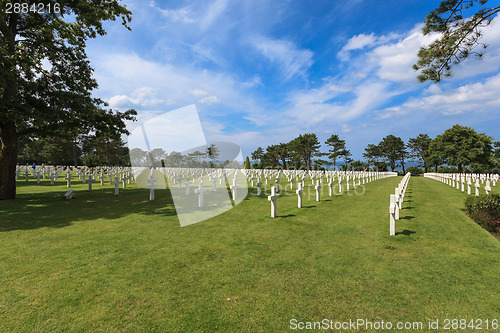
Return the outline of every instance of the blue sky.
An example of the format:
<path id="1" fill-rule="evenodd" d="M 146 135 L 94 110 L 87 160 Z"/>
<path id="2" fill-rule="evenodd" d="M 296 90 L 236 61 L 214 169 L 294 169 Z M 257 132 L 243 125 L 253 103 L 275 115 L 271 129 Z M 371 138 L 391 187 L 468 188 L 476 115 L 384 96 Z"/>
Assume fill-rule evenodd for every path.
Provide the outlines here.
<path id="1" fill-rule="evenodd" d="M 407 139 L 424 132 L 433 137 L 457 123 L 472 127 L 499 140 L 500 96 L 500 18 L 485 29 L 483 41 L 490 45 L 483 60 L 470 59 L 457 66 L 453 77 L 438 84 L 419 84 L 411 67 L 416 61 L 416 53 L 421 46 L 429 43 L 435 36 L 422 36 L 421 31 L 426 14 L 441 2 L 416 0 L 394 1 L 353 0 L 349 1 L 279 1 L 273 0 L 151 1 L 125 0 L 124 4 L 134 13 L 130 32 L 117 22 L 106 23 L 108 35 L 88 42 L 88 54 L 100 87 L 94 94 L 108 101 L 112 108 L 123 111 L 132 108 L 137 109 L 141 122 L 171 110 L 195 103 L 208 142 L 225 141 L 240 144 L 244 156 L 257 148 L 288 141 L 303 133 L 316 133 L 322 143 L 333 133 L 345 140 L 355 159 L 361 159 L 365 147 L 371 143 L 377 144 L 384 136 L 391 134 Z M 322 144 L 322 151 L 327 151 L 326 145 Z"/>

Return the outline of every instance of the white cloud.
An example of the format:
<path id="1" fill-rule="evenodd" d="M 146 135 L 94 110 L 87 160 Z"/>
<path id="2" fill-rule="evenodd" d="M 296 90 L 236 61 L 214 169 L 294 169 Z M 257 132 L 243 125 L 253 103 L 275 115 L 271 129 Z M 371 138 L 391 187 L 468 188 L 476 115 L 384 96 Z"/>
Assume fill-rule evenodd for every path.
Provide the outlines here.
<path id="1" fill-rule="evenodd" d="M 202 43 L 200 42 L 190 46 L 191 51 L 196 55 L 197 59 L 203 61 L 207 61 L 207 60 L 219 66 L 223 66 L 225 63 L 224 59 L 210 48 L 210 47 L 202 45 Z"/>
<path id="2" fill-rule="evenodd" d="M 280 68 L 285 80 L 290 80 L 290 79 L 298 76 L 305 77 L 307 70 L 313 65 L 313 52 L 306 49 L 299 49 L 293 42 L 285 40 L 272 39 L 265 37 L 257 37 L 252 42 L 253 46 L 267 58 L 272 62 L 277 64 Z"/>
<path id="3" fill-rule="evenodd" d="M 300 124 L 316 128 L 323 126 L 327 127 L 333 123 L 349 121 L 355 119 L 372 110 L 380 106 L 389 98 L 394 94 L 387 87 L 386 83 L 374 81 L 368 81 L 356 87 L 340 87 L 328 83 L 316 89 L 294 92 L 290 93 L 290 103 L 289 110 L 284 114 L 288 115 L 288 122 L 299 122 Z M 345 97 L 340 96 L 347 92 L 353 96 Z"/>
<path id="4" fill-rule="evenodd" d="M 361 34 L 354 36 L 348 40 L 347 44 L 342 48 L 342 50 L 347 51 L 359 49 L 365 48 L 363 47 L 367 46 L 371 46 L 376 44 L 377 39 L 374 33 L 372 33 L 368 35 L 364 34 Z"/>
<path id="5" fill-rule="evenodd" d="M 219 103 L 222 101 L 216 96 L 208 96 L 203 98 L 198 101 L 199 103 L 211 105 L 214 104 Z"/>
<path id="6" fill-rule="evenodd" d="M 202 96 L 207 95 L 207 92 L 205 90 L 197 89 L 192 89 L 187 91 L 189 92 L 189 93 L 194 96 Z"/>
<path id="7" fill-rule="evenodd" d="M 204 17 L 201 19 L 200 24 L 201 29 L 204 30 L 210 26 L 221 14 L 225 9 L 228 3 L 228 0 L 215 0 L 209 7 Z"/>
<path id="8" fill-rule="evenodd" d="M 115 95 L 109 98 L 108 102 L 111 108 L 130 108 L 139 106 L 144 107 L 148 107 L 157 106 L 161 104 L 169 104 L 168 102 L 162 99 L 156 97 L 157 93 L 155 88 L 143 86 L 136 89 L 129 95 Z"/>
<path id="9" fill-rule="evenodd" d="M 376 74 L 382 79 L 397 82 L 416 82 L 416 73 L 411 66 L 418 61 L 417 54 L 418 50 L 423 46 L 429 44 L 437 38 L 438 34 L 431 34 L 424 36 L 420 31 L 421 27 L 417 26 L 406 38 L 400 40 L 395 43 L 391 43 L 377 47 L 368 55 L 371 60 L 378 68 Z"/>
<path id="10" fill-rule="evenodd" d="M 379 36 L 375 35 L 373 32 L 369 34 L 364 34 L 364 33 L 356 35 L 350 38 L 337 54 L 338 58 L 343 61 L 347 61 L 350 59 L 349 55 L 349 51 L 360 50 L 366 48 L 370 48 L 379 45 L 387 43 L 392 40 L 400 38 L 400 35 L 395 33 L 391 33 L 387 35 Z"/>
<path id="11" fill-rule="evenodd" d="M 99 96 L 109 102 L 114 109 L 123 110 L 130 108 L 136 109 L 140 114 L 145 113 L 157 114 L 190 104 L 197 104 L 201 119 L 217 116 L 236 116 L 254 118 L 258 121 L 265 119 L 266 112 L 262 104 L 256 101 L 246 81 L 242 82 L 228 74 L 206 70 L 198 70 L 190 66 L 175 66 L 148 61 L 135 54 L 108 53 L 104 52 L 93 58 L 93 63 L 96 69 L 96 78 L 99 83 Z"/>
<path id="12" fill-rule="evenodd" d="M 424 112 L 449 116 L 467 113 L 473 113 L 485 116 L 488 114 L 497 114 L 500 107 L 500 96 L 498 93 L 500 90 L 500 73 L 489 78 L 483 84 L 482 82 L 464 85 L 452 90 L 444 91 L 434 88 L 423 91 L 424 97 L 413 98 L 398 106 L 384 109 L 379 113 L 379 117 L 384 119 L 398 115 L 407 115 L 415 112 L 420 113 Z M 429 92 L 433 93 L 429 96 L 426 96 Z"/>
<path id="13" fill-rule="evenodd" d="M 185 7 L 177 9 L 162 9 L 156 6 L 155 2 L 154 1 L 150 1 L 149 6 L 158 10 L 164 17 L 168 18 L 174 22 L 191 23 L 195 21 L 194 19 L 190 17 L 190 9 L 189 7 Z"/>

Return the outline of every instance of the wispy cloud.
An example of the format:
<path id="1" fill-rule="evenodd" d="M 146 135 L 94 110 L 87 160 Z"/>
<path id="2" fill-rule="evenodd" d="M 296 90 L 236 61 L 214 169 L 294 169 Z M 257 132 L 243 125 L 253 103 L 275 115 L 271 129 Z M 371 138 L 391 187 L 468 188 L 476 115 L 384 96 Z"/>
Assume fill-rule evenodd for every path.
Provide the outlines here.
<path id="1" fill-rule="evenodd" d="M 228 3 L 228 0 L 215 0 L 214 2 L 210 4 L 206 13 L 201 19 L 200 22 L 200 26 L 202 30 L 204 30 L 214 23 L 214 22 L 223 12 L 226 8 Z"/>
<path id="2" fill-rule="evenodd" d="M 291 1 L 251 0 L 232 2 L 226 0 L 192 1 L 178 7 L 151 0 L 148 7 L 138 0 L 126 0 L 132 4 L 135 25 L 130 37 L 117 28 L 120 37 L 109 36 L 108 43 L 93 44 L 89 51 L 100 87 L 96 94 L 118 109 L 136 108 L 143 118 L 190 104 L 196 104 L 207 135 L 211 140 L 236 142 L 246 150 L 294 139 L 299 133 L 314 132 L 321 136 L 340 133 L 361 148 L 382 134 L 405 129 L 408 134 L 414 124 L 426 124 L 424 117 L 432 118 L 434 124 L 445 126 L 456 118 L 465 119 L 499 119 L 494 113 L 500 106 L 496 91 L 500 89 L 498 74 L 500 67 L 500 20 L 496 19 L 485 29 L 482 41 L 490 45 L 482 61 L 472 58 L 455 67 L 453 77 L 440 84 L 419 84 L 412 66 L 417 60 L 416 55 L 420 47 L 431 42 L 436 35 L 422 36 L 420 23 L 405 31 L 385 29 L 370 31 L 364 26 L 359 29 L 341 29 L 335 21 L 317 12 L 334 13 L 338 20 L 350 15 L 359 19 L 358 12 L 369 4 L 357 5 L 311 5 L 312 17 L 304 20 L 302 10 L 310 9 Z M 311 29 L 302 29 L 304 23 Z"/>
<path id="3" fill-rule="evenodd" d="M 163 16 L 173 21 L 173 22 L 192 23 L 196 21 L 194 19 L 190 17 L 191 11 L 189 7 L 185 7 L 177 9 L 164 9 L 157 7 L 156 3 L 154 1 L 150 1 L 149 4 L 150 7 L 154 8 L 160 12 Z"/>
<path id="4" fill-rule="evenodd" d="M 500 90 L 500 73 L 487 79 L 484 83 L 480 82 L 461 86 L 457 88 L 444 91 L 434 85 L 430 88 L 424 91 L 421 97 L 414 97 L 402 104 L 397 106 L 387 108 L 379 112 L 379 117 L 383 119 L 400 115 L 407 115 L 416 112 L 422 112 L 440 114 L 447 116 L 451 116 L 466 113 L 472 113 L 485 116 L 488 114 L 497 114 L 500 107 L 500 97 L 498 93 Z"/>
<path id="5" fill-rule="evenodd" d="M 198 101 L 199 103 L 211 105 L 214 104 L 221 103 L 221 100 L 216 96 L 208 96 L 203 98 Z"/>
<path id="6" fill-rule="evenodd" d="M 272 39 L 267 37 L 260 36 L 253 39 L 252 43 L 257 50 L 268 59 L 279 67 L 285 80 L 289 80 L 298 76 L 306 78 L 307 70 L 313 65 L 313 52 L 307 49 L 301 49 L 291 41 L 285 40 Z"/>

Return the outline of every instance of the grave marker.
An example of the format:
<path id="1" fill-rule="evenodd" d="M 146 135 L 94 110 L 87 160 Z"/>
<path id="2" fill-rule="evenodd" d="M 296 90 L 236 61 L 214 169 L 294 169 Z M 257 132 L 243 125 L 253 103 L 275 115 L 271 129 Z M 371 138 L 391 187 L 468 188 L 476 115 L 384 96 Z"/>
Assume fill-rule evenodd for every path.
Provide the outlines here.
<path id="1" fill-rule="evenodd" d="M 298 196 L 298 208 L 302 208 L 302 198 L 303 190 L 302 183 L 299 182 L 298 185 L 298 190 L 297 188 L 296 193 Z"/>
<path id="2" fill-rule="evenodd" d="M 276 193 L 276 187 L 273 186 L 271 189 L 271 194 L 272 195 L 268 196 L 268 201 L 271 201 L 271 216 L 272 218 L 276 218 L 276 211 L 277 207 L 276 206 L 278 197 L 279 199 L 279 194 Z"/>
<path id="3" fill-rule="evenodd" d="M 316 201 L 319 202 L 320 200 L 320 188 L 321 190 L 320 180 L 318 180 L 317 179 L 315 188 L 316 192 Z"/>
<path id="4" fill-rule="evenodd" d="M 207 190 L 203 188 L 203 181 L 199 182 L 199 185 L 198 189 L 195 189 L 195 193 L 199 194 L 198 195 L 198 206 L 199 208 L 203 208 L 204 204 L 204 192 L 207 192 Z"/>

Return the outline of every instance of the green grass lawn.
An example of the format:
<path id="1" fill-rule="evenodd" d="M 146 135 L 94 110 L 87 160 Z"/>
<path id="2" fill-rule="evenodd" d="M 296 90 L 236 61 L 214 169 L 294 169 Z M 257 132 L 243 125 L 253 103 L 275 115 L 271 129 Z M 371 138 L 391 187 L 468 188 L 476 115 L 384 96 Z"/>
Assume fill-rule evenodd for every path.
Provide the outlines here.
<path id="1" fill-rule="evenodd" d="M 121 332 L 126 331 L 196 332 L 207 331 L 236 332 L 275 332 L 290 331 L 290 320 L 317 321 L 327 318 L 334 321 L 345 321 L 363 318 L 373 321 L 419 321 L 427 324 L 429 319 L 500 319 L 500 242 L 468 218 L 462 211 L 466 194 L 437 181 L 420 177 L 411 178 L 394 238 L 389 236 L 388 198 L 402 177 L 391 177 L 365 185 L 365 194 L 361 196 L 346 193 L 330 198 L 325 185 L 321 203 L 304 195 L 304 208 L 298 210 L 296 195 L 283 195 L 278 201 L 278 218 L 270 219 L 270 203 L 264 195 L 256 198 L 254 189 L 240 205 L 207 221 L 180 228 L 168 190 L 156 191 L 156 201 L 148 201 L 149 191 L 132 185 L 115 196 L 112 185 L 94 185 L 95 191 L 88 192 L 85 185 L 74 182 L 74 200 L 64 200 L 65 182 L 59 181 L 54 185 L 18 182 L 18 200 L 0 202 L 0 331 L 41 332 L 79 331 Z"/>

